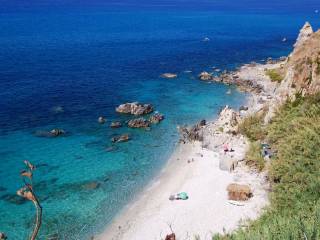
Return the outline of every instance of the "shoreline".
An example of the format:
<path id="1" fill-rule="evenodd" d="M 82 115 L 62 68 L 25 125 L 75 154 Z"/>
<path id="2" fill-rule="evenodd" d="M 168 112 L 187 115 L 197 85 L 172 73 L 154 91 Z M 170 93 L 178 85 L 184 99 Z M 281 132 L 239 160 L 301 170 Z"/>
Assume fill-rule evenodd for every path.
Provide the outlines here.
<path id="1" fill-rule="evenodd" d="M 259 217 L 264 207 L 268 205 L 268 190 L 269 186 L 265 178 L 265 173 L 260 173 L 247 167 L 243 161 L 249 144 L 247 140 L 241 135 L 235 136 L 229 133 L 232 128 L 230 124 L 233 115 L 237 114 L 240 120 L 244 117 L 261 110 L 266 102 L 270 101 L 276 85 L 264 73 L 266 68 L 270 69 L 278 67 L 282 62 L 265 64 L 243 65 L 239 70 L 230 74 L 237 75 L 237 79 L 244 79 L 254 84 L 263 86 L 263 91 L 258 93 L 252 88 L 251 94 L 246 99 L 248 110 L 238 112 L 226 107 L 215 120 L 208 123 L 200 129 L 204 141 L 180 143 L 159 174 L 139 195 L 121 211 L 102 233 L 94 238 L 100 240 L 136 240 L 162 239 L 173 231 L 180 239 L 193 239 L 197 237 L 210 240 L 214 234 L 230 232 L 241 226 L 245 226 L 249 220 L 253 220 Z M 245 184 L 249 185 L 253 192 L 253 197 L 239 206 L 231 204 L 228 200 L 226 187 L 232 183 Z M 179 192 L 187 192 L 190 198 L 185 201 L 170 201 L 169 196 Z M 236 152 L 225 155 L 222 149 L 222 145 L 227 142 Z M 222 127 L 226 128 L 221 131 Z"/>

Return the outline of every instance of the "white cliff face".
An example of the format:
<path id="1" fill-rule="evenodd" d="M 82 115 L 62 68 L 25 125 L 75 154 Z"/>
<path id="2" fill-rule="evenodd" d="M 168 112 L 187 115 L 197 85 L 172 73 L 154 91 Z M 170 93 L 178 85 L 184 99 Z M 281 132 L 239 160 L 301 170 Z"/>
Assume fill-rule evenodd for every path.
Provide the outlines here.
<path id="1" fill-rule="evenodd" d="M 310 37 L 313 33 L 313 30 L 309 22 L 306 22 L 300 31 L 300 32 L 297 39 L 295 45 L 294 43 L 294 47 L 297 47 L 303 44 L 306 40 L 310 38 Z"/>

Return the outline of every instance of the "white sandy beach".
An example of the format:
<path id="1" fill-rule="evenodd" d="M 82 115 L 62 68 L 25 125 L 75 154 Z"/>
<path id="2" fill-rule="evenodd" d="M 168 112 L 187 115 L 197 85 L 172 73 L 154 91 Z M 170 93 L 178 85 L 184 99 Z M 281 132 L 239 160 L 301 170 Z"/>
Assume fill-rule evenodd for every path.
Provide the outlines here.
<path id="1" fill-rule="evenodd" d="M 101 240 L 160 240 L 173 231 L 179 239 L 194 239 L 199 236 L 201 240 L 210 240 L 215 233 L 229 232 L 246 224 L 248 219 L 254 219 L 258 217 L 268 203 L 268 186 L 266 182 L 264 173 L 259 173 L 246 167 L 243 162 L 248 145 L 247 139 L 240 135 L 235 136 L 225 131 L 221 132 L 221 127 L 227 128 L 232 114 L 232 109 L 226 109 L 216 121 L 207 124 L 204 128 L 204 141 L 184 144 L 180 144 L 158 177 L 140 195 L 134 202 L 129 204 L 115 219 L 102 234 L 94 238 Z M 255 67 L 244 66 L 238 74 L 244 78 L 248 77 L 257 79 L 260 83 L 264 83 L 266 91 L 259 95 L 254 95 L 249 98 L 248 106 L 250 106 L 249 112 L 258 111 L 262 106 L 258 101 L 258 97 L 268 101 L 267 95 L 273 93 L 273 85 L 265 78 L 264 71 L 265 65 L 259 65 Z M 228 200 L 226 188 L 231 183 L 249 184 L 254 196 L 240 206 L 232 204 Z M 189 200 L 180 200 L 170 201 L 169 196 L 181 192 L 188 192 Z M 222 147 L 223 143 L 227 143 L 236 151 L 225 154 Z M 235 170 L 231 172 L 220 166 L 227 162 L 227 169 L 230 163 L 237 163 Z"/>

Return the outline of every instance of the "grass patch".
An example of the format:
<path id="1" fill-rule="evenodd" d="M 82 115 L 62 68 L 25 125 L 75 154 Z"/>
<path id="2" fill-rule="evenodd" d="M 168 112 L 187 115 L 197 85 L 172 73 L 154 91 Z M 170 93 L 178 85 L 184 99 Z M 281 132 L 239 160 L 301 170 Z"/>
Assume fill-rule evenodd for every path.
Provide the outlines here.
<path id="1" fill-rule="evenodd" d="M 260 141 L 255 141 L 257 142 L 251 142 L 250 145 L 248 152 L 247 151 L 245 161 L 247 165 L 254 167 L 258 170 L 261 171 L 263 170 L 265 166 L 265 162 L 261 152 L 262 150 Z"/>
<path id="2" fill-rule="evenodd" d="M 303 98 L 298 95 L 295 102 L 288 102 L 284 105 L 266 128 L 266 137 L 272 148 L 277 150 L 277 154 L 271 161 L 268 167 L 272 190 L 270 197 L 271 199 L 271 205 L 263 215 L 256 221 L 251 222 L 247 228 L 238 230 L 234 233 L 222 236 L 217 234 L 213 239 L 238 240 L 273 239 L 271 240 L 296 239 L 302 239 L 315 240 L 320 239 L 320 140 L 320 94 Z"/>
<path id="3" fill-rule="evenodd" d="M 238 131 L 240 133 L 243 135 L 247 136 L 250 141 L 255 141 L 260 140 L 264 138 L 266 133 L 265 132 L 262 125 L 265 114 L 264 112 L 260 112 L 262 113 L 257 113 L 253 115 L 247 117 L 239 124 Z"/>
<path id="4" fill-rule="evenodd" d="M 264 72 L 266 72 L 266 75 L 270 77 L 271 81 L 277 82 L 281 82 L 283 80 L 283 76 L 277 71 L 279 70 L 273 69 L 268 69 Z"/>

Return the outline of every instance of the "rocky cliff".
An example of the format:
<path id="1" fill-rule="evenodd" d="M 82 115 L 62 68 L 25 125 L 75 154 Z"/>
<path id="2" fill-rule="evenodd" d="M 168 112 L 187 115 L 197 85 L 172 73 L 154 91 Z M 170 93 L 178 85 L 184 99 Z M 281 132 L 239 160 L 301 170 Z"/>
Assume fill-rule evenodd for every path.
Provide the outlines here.
<path id="1" fill-rule="evenodd" d="M 300 31 L 295 47 L 293 51 L 289 56 L 286 63 L 282 67 L 284 78 L 277 90 L 280 94 L 285 95 L 292 96 L 297 93 L 301 93 L 303 96 L 307 94 L 313 94 L 320 91 L 320 30 L 313 32 L 312 28 L 309 23 L 306 23 Z"/>

